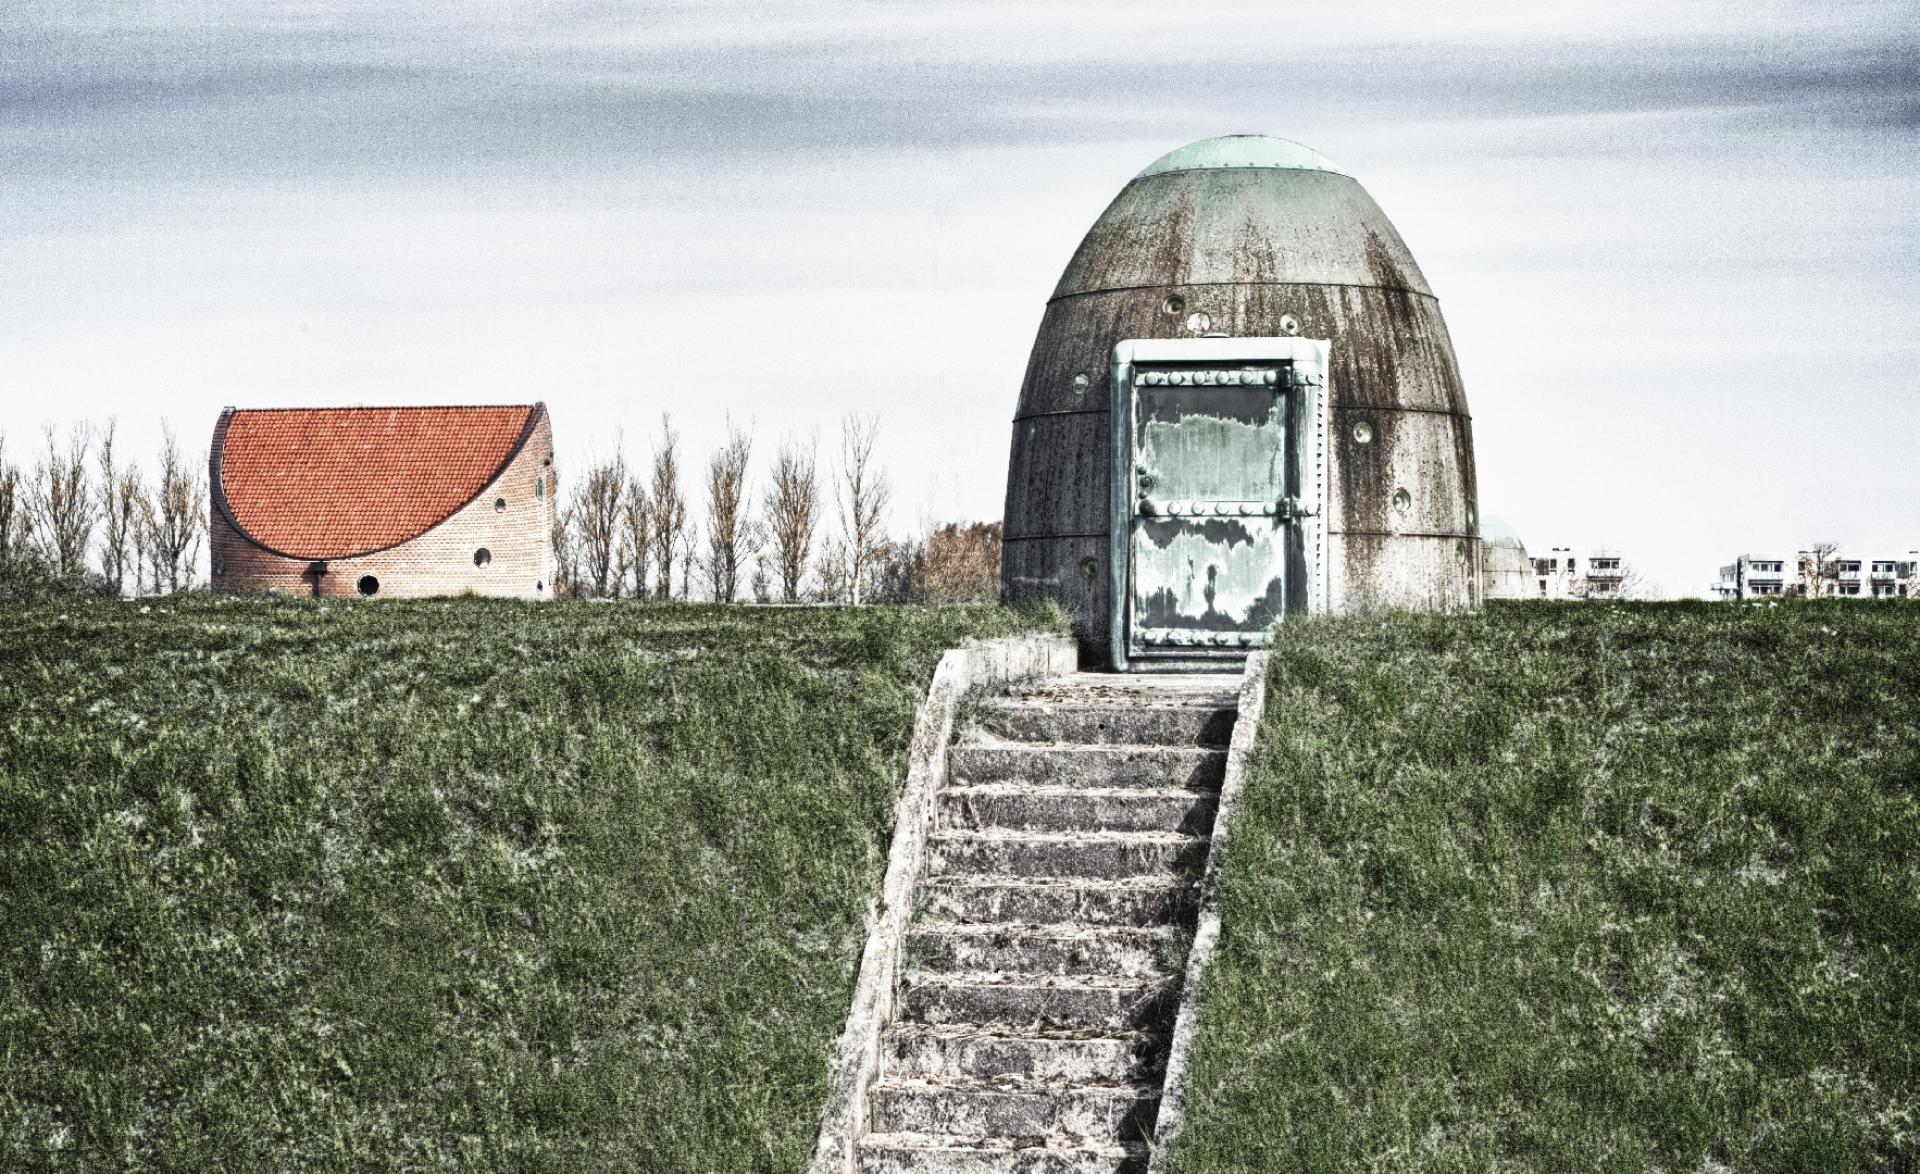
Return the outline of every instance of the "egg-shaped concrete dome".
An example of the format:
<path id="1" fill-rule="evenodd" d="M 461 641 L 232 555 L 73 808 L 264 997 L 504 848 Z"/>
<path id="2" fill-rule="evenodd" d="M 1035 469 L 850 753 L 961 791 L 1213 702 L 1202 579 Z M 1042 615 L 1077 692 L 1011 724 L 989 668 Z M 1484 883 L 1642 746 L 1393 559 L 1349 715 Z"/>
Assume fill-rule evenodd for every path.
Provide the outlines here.
<path id="1" fill-rule="evenodd" d="M 1317 439 L 1321 498 L 1296 512 L 1317 511 L 1323 539 L 1311 551 L 1314 592 L 1289 601 L 1288 611 L 1341 610 L 1375 606 L 1456 607 L 1477 605 L 1481 594 L 1474 466 L 1467 404 L 1439 303 L 1399 233 L 1360 184 L 1321 154 L 1286 139 L 1241 135 L 1204 140 L 1171 152 L 1142 170 L 1100 215 L 1071 258 L 1043 314 L 1016 410 L 1005 512 L 1004 589 L 1009 600 L 1059 597 L 1075 615 L 1091 650 L 1106 645 L 1105 619 L 1128 576 L 1114 567 L 1116 483 L 1114 404 L 1117 347 L 1128 340 L 1296 338 L 1327 341 L 1324 411 Z"/>
<path id="2" fill-rule="evenodd" d="M 1480 534 L 1482 540 L 1483 594 L 1484 599 L 1519 599 L 1536 597 L 1533 566 L 1520 535 L 1504 518 L 1488 516 L 1481 519 Z"/>

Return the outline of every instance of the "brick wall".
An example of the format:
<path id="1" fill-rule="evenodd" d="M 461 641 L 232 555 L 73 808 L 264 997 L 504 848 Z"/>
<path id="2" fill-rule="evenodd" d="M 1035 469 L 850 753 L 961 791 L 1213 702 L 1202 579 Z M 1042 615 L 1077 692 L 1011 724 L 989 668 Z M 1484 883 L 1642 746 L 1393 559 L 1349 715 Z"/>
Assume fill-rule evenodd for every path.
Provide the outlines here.
<path id="1" fill-rule="evenodd" d="M 358 557 L 329 560 L 322 576 L 309 573 L 312 560 L 287 558 L 261 548 L 237 532 L 217 505 L 212 507 L 209 532 L 215 590 L 276 590 L 288 594 L 358 597 L 361 578 L 371 576 L 378 581 L 377 598 L 473 593 L 491 596 L 550 598 L 552 594 L 551 528 L 554 518 L 553 446 L 549 419 L 543 410 L 526 444 L 485 491 L 425 534 L 396 546 Z M 476 565 L 475 553 L 484 547 L 492 556 L 485 566 Z M 544 481 L 544 492 L 536 492 L 536 483 Z"/>

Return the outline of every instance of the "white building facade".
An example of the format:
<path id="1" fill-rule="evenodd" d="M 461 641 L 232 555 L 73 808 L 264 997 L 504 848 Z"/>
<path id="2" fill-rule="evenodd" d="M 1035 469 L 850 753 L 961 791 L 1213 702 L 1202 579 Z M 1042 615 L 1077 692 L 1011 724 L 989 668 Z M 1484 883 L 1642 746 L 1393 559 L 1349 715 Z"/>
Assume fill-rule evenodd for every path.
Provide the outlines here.
<path id="1" fill-rule="evenodd" d="M 1721 567 L 1718 580 L 1710 587 L 1714 598 L 1730 601 L 1777 596 L 1850 598 L 1912 598 L 1920 596 L 1920 551 L 1867 553 L 1820 550 L 1802 550 L 1790 555 L 1778 552 L 1752 552 L 1740 555 L 1732 563 Z"/>
<path id="2" fill-rule="evenodd" d="M 1627 564 L 1621 553 L 1610 548 L 1579 549 L 1568 547 L 1552 547 L 1544 556 L 1536 555 L 1533 559 L 1534 598 L 1569 601 L 1622 598 L 1629 594 Z"/>

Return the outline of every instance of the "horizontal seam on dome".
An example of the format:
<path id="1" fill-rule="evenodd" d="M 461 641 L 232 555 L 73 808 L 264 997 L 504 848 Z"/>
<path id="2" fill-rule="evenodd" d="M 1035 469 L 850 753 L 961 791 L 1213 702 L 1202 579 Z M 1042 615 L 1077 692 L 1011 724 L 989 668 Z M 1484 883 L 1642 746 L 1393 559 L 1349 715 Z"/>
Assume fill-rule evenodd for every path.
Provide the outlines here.
<path id="1" fill-rule="evenodd" d="M 1250 281 L 1209 281 L 1199 282 L 1143 284 L 1115 287 L 1107 287 L 1064 294 L 1056 293 L 1048 301 L 1048 305 L 1072 298 L 1145 289 L 1162 289 L 1230 286 L 1280 286 L 1285 285 L 1389 291 L 1405 293 L 1413 296 L 1439 300 L 1436 294 L 1407 287 L 1338 282 L 1286 281 L 1263 282 Z"/>
<path id="2" fill-rule="evenodd" d="M 1030 413 L 1013 417 L 1012 422 L 1017 423 L 1025 420 L 1051 416 L 1065 416 L 1087 414 L 1110 414 L 1110 408 L 1087 408 L 1056 411 Z"/>

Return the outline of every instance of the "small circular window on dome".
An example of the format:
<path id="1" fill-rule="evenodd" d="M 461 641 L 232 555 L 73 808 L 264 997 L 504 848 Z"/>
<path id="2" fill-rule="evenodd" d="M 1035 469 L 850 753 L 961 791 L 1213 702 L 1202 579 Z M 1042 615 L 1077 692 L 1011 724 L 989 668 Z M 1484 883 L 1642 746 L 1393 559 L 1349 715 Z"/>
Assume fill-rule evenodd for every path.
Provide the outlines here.
<path id="1" fill-rule="evenodd" d="M 488 548 L 482 547 L 475 551 L 473 557 L 473 562 L 476 567 L 484 567 L 490 564 L 492 556 Z"/>
<path id="2" fill-rule="evenodd" d="M 1163 311 L 1170 316 L 1176 316 L 1184 312 L 1186 305 L 1185 300 L 1179 295 L 1168 296 L 1163 305 Z"/>
<path id="3" fill-rule="evenodd" d="M 377 594 L 380 587 L 379 580 L 374 575 L 364 575 L 357 581 L 357 589 L 360 595 L 369 597 Z"/>
<path id="4" fill-rule="evenodd" d="M 494 504 L 494 509 L 498 512 L 504 512 L 507 508 L 507 500 L 503 497 L 498 497 Z"/>
<path id="5" fill-rule="evenodd" d="M 1352 427 L 1351 434 L 1355 442 L 1362 444 L 1370 443 L 1373 438 L 1373 428 L 1370 422 L 1366 420 L 1357 420 Z"/>

